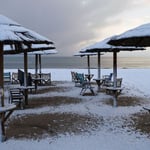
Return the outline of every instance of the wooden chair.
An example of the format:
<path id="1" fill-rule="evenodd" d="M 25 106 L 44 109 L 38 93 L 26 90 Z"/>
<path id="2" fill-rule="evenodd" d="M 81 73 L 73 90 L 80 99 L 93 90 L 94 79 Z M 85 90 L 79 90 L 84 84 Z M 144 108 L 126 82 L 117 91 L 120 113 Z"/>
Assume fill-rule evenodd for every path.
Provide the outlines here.
<path id="1" fill-rule="evenodd" d="M 12 84 L 19 84 L 18 75 L 18 73 L 16 72 L 12 72 L 12 76 L 11 81 Z"/>
<path id="2" fill-rule="evenodd" d="M 42 73 L 41 76 L 41 84 L 44 85 L 51 85 L 51 73 Z"/>
<path id="3" fill-rule="evenodd" d="M 71 72 L 72 82 L 76 82 L 76 72 L 72 71 Z"/>
<path id="4" fill-rule="evenodd" d="M 112 84 L 112 79 L 113 73 L 108 74 L 110 75 L 103 75 L 102 78 L 103 81 L 102 86 L 109 86 L 110 84 L 111 82 Z"/>
<path id="5" fill-rule="evenodd" d="M 116 80 L 116 88 L 118 88 L 118 90 L 117 90 L 117 94 L 120 94 L 122 90 L 121 86 L 122 86 L 122 81 L 123 79 L 122 78 L 117 78 L 117 80 Z M 113 87 L 114 86 L 114 82 L 110 82 L 109 85 L 107 85 L 107 87 L 105 89 L 106 90 L 106 93 L 112 93 L 112 91 L 111 88 L 109 88 L 109 87 Z M 107 88 L 108 87 L 108 88 Z"/>
<path id="6" fill-rule="evenodd" d="M 11 73 L 9 72 L 4 72 L 4 83 L 11 83 Z"/>
<path id="7" fill-rule="evenodd" d="M 14 103 L 18 105 L 16 106 L 19 106 L 22 110 L 24 107 L 24 97 L 23 93 L 20 89 L 16 88 L 12 89 L 10 89 L 10 93 L 9 100 L 10 103 Z"/>

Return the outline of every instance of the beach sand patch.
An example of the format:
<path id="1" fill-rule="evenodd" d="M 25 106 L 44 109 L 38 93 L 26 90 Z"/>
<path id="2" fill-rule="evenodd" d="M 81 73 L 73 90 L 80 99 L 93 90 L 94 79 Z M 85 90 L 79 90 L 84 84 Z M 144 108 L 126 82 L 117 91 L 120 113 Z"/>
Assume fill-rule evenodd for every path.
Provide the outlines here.
<path id="1" fill-rule="evenodd" d="M 43 97 L 39 96 L 41 97 L 30 98 L 29 100 L 29 104 L 25 107 L 28 108 L 37 108 L 46 106 L 50 106 L 54 107 L 62 105 L 76 104 L 81 102 L 82 100 L 79 98 L 70 97 L 60 96 L 47 97 Z"/>
<path id="2" fill-rule="evenodd" d="M 65 87 L 51 86 L 48 86 L 40 88 L 35 92 L 33 90 L 32 94 L 34 95 L 47 93 L 54 92 L 66 92 L 71 90 L 71 88 L 69 87 Z"/>
<path id="3" fill-rule="evenodd" d="M 117 106 L 138 106 L 139 105 L 140 106 L 145 103 L 146 103 L 147 100 L 143 98 L 139 97 L 136 97 L 132 96 L 134 97 L 128 96 L 119 96 L 117 102 Z M 108 105 L 113 105 L 113 98 L 112 98 L 105 100 L 104 103 Z"/>
<path id="4" fill-rule="evenodd" d="M 140 112 L 139 112 L 135 114 L 131 115 L 130 120 L 130 122 L 128 119 L 128 124 L 127 122 L 129 128 L 132 130 L 136 131 L 134 132 L 140 132 L 138 133 L 143 134 L 148 135 L 146 136 L 150 138 L 150 113 L 142 111 Z"/>
<path id="5" fill-rule="evenodd" d="M 14 138 L 18 139 L 22 138 L 35 139 L 40 139 L 44 137 L 52 137 L 62 135 L 71 134 L 75 134 L 90 133 L 90 131 L 96 130 L 101 123 L 103 122 L 103 118 L 102 117 L 98 117 L 98 118 L 94 116 L 82 115 L 70 113 L 55 113 L 51 114 L 46 113 L 42 114 L 33 114 L 22 116 L 18 116 L 11 120 L 8 124 L 7 131 L 6 129 L 6 134 L 8 138 Z"/>

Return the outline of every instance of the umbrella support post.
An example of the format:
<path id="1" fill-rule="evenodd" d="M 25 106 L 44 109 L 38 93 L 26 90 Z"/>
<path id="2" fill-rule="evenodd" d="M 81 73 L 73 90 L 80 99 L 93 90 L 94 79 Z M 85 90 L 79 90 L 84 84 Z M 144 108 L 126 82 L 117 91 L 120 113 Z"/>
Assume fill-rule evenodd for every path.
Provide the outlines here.
<path id="1" fill-rule="evenodd" d="M 117 107 L 117 97 L 114 93 L 113 100 L 113 107 Z"/>
<path id="2" fill-rule="evenodd" d="M 28 89 L 26 89 L 24 90 L 25 100 L 25 105 L 28 105 Z"/>
<path id="3" fill-rule="evenodd" d="M 118 95 L 118 90 L 116 89 L 117 90 L 113 90 L 113 107 L 117 107 L 117 103 Z"/>
<path id="4" fill-rule="evenodd" d="M 100 92 L 101 90 L 101 86 L 99 85 L 98 84 L 97 92 Z"/>

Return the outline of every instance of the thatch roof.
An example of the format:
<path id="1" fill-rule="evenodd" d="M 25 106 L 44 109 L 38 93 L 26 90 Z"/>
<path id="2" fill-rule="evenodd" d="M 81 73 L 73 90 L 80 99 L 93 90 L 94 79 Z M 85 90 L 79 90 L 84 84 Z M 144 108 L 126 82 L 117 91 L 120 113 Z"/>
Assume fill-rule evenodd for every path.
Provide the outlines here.
<path id="1" fill-rule="evenodd" d="M 146 23 L 148 24 L 144 24 L 137 27 L 129 30 L 125 32 L 110 40 L 109 43 L 110 44 L 118 46 L 120 45 L 123 46 L 135 46 L 139 47 L 137 46 L 149 47 L 150 45 L 150 23 Z"/>
<path id="2" fill-rule="evenodd" d="M 33 43 L 38 44 L 43 44 L 41 43 L 49 44 L 53 44 L 53 42 L 37 33 L 33 31 L 23 27 L 19 24 L 8 18 L 2 15 L 0 15 L 0 42 L 1 42 L 5 44 L 12 44 L 16 43 L 21 42 L 25 44 Z"/>
<path id="3" fill-rule="evenodd" d="M 41 50 L 41 48 L 46 49 L 53 49 L 55 48 L 52 41 L 41 35 L 31 30 L 21 26 L 21 25 L 10 19 L 2 15 L 0 15 L 0 44 L 10 46 L 9 50 L 8 48 L 5 49 L 4 47 L 4 54 L 6 54 L 19 53 L 23 51 L 21 50 L 26 50 L 30 51 Z M 42 44 L 45 44 L 44 47 L 42 47 Z M 45 46 L 46 44 L 49 46 Z M 38 44 L 37 45 L 37 46 L 34 45 Z M 40 45 L 41 43 L 41 47 Z"/>
<path id="4" fill-rule="evenodd" d="M 111 40 L 111 39 L 115 37 L 116 36 L 111 36 L 113 37 L 107 38 L 101 41 L 86 47 L 80 50 L 82 51 L 79 52 L 111 52 L 118 51 L 116 52 L 123 51 L 127 51 L 140 50 L 144 50 L 144 48 L 140 47 L 132 47 L 134 46 L 130 47 L 117 46 L 113 46 L 107 43 Z"/>

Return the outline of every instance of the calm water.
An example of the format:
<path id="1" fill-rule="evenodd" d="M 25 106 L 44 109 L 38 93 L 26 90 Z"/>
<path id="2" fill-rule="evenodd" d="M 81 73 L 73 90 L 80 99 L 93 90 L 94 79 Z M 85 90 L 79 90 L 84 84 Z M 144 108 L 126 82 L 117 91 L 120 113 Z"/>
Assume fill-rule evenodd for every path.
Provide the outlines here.
<path id="1" fill-rule="evenodd" d="M 46 56 L 42 56 L 42 68 L 79 68 L 79 69 L 83 68 L 87 68 L 87 58 L 85 57 L 60 57 Z M 150 58 L 148 57 L 119 57 L 118 60 L 118 67 L 121 68 L 150 68 Z M 4 59 L 4 64 L 6 69 L 23 68 L 23 56 L 21 55 L 22 56 L 16 55 L 18 56 L 5 56 Z M 102 68 L 112 68 L 112 57 L 105 57 L 107 56 L 101 58 L 101 64 Z M 29 56 L 28 59 L 28 66 L 30 69 L 35 68 L 35 57 L 33 56 Z M 97 57 L 92 57 L 94 56 L 90 57 L 91 67 L 92 68 L 97 68 Z"/>

